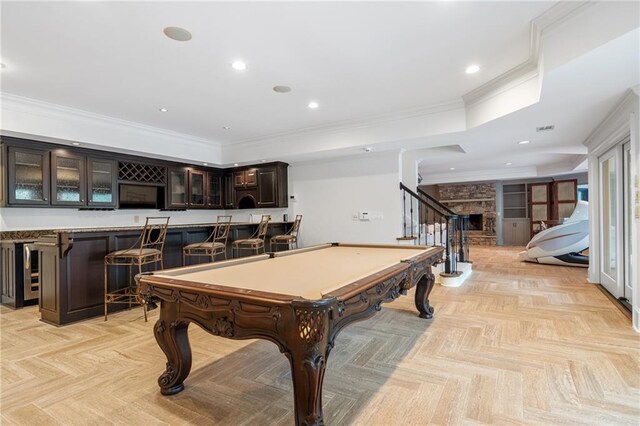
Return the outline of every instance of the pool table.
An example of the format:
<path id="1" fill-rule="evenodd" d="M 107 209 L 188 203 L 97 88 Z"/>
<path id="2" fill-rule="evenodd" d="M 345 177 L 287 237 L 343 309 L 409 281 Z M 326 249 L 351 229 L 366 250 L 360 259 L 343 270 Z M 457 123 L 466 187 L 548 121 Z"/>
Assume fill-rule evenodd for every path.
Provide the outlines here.
<path id="1" fill-rule="evenodd" d="M 161 394 L 171 395 L 182 391 L 191 367 L 191 351 L 187 333 L 188 324 L 194 322 L 213 335 L 235 339 L 261 338 L 274 342 L 290 361 L 294 393 L 296 425 L 323 425 L 322 400 L 322 385 L 327 359 L 338 333 L 350 323 L 370 317 L 381 309 L 381 303 L 392 301 L 416 285 L 415 304 L 421 318 L 432 318 L 433 311 L 428 298 L 435 282 L 431 267 L 442 259 L 442 247 L 397 246 L 389 245 L 362 245 L 334 243 L 284 252 L 259 255 L 246 258 L 140 274 L 136 278 L 142 295 L 147 302 L 161 300 L 160 316 L 154 327 L 154 336 L 167 358 L 166 369 L 158 379 Z"/>

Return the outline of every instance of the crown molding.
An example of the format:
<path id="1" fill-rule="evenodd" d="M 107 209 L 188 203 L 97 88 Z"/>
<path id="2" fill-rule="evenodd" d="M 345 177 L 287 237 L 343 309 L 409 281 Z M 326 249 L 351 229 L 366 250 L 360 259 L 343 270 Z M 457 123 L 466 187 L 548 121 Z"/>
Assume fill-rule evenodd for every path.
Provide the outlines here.
<path id="1" fill-rule="evenodd" d="M 637 85 L 633 88 L 628 89 L 611 111 L 607 115 L 594 129 L 585 140 L 583 143 L 589 149 L 589 154 L 599 153 L 617 139 L 624 137 L 630 130 L 629 115 L 638 104 L 639 97 L 636 91 Z"/>
<path id="2" fill-rule="evenodd" d="M 175 139 L 179 139 L 198 144 L 204 145 L 208 147 L 221 148 L 220 142 L 210 140 L 169 130 L 142 124 L 82 110 L 17 95 L 5 92 L 0 92 L 0 100 L 1 108 L 12 111 L 23 112 L 26 110 L 31 114 L 55 118 L 73 118 L 77 120 L 105 125 L 147 133 L 153 134 Z"/>
<path id="3" fill-rule="evenodd" d="M 504 169 L 493 169 L 463 172 L 443 173 L 430 174 L 423 171 L 418 170 L 423 177 L 421 185 L 468 182 L 504 180 L 537 177 L 538 173 L 536 166 L 529 166 L 527 167 L 520 167 Z"/>
<path id="4" fill-rule="evenodd" d="M 529 54 L 527 60 L 475 89 L 463 95 L 462 99 L 467 107 L 483 102 L 541 75 L 540 64 L 540 57 L 544 36 L 596 3 L 589 1 L 580 2 L 559 2 L 530 22 L 530 32 Z"/>
<path id="5" fill-rule="evenodd" d="M 310 136 L 358 129 L 415 118 L 423 117 L 456 110 L 460 110 L 464 108 L 464 103 L 460 100 L 400 110 L 391 113 L 379 114 L 351 120 L 345 120 L 323 125 L 308 127 L 289 131 L 273 133 L 254 138 L 244 139 L 223 144 L 223 148 L 230 147 L 248 147 L 263 143 L 269 140 L 282 138 L 295 137 Z"/>

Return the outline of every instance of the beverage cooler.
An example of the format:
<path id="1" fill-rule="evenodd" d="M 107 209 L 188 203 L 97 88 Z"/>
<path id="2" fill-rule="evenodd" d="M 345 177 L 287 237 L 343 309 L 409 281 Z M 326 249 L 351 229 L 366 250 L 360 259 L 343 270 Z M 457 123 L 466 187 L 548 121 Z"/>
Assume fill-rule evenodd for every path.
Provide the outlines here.
<path id="1" fill-rule="evenodd" d="M 13 240 L 9 240 L 0 242 L 0 265 L 1 299 L 2 304 L 10 307 L 17 308 L 38 303 L 40 279 L 39 259 L 38 252 L 33 241 Z"/>

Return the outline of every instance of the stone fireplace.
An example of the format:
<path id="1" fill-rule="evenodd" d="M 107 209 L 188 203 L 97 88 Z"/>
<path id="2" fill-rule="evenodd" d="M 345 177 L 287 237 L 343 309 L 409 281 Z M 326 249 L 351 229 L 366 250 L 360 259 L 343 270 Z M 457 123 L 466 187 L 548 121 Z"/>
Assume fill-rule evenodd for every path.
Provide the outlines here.
<path id="1" fill-rule="evenodd" d="M 470 223 L 469 239 L 472 245 L 496 245 L 495 229 L 496 215 L 496 201 L 495 184 L 490 182 L 472 183 L 430 185 L 421 188 L 457 214 L 462 214 L 469 215 Z"/>

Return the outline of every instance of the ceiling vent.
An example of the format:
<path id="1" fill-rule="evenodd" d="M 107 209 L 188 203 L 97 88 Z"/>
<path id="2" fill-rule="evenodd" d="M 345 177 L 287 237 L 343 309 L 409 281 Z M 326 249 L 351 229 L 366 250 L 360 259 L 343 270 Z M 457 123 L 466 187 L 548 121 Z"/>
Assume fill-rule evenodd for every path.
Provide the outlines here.
<path id="1" fill-rule="evenodd" d="M 536 127 L 536 132 L 539 132 L 550 131 L 554 130 L 555 126 L 553 125 L 548 125 L 546 126 Z"/>

